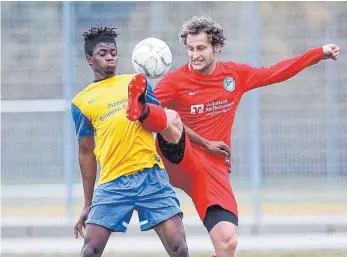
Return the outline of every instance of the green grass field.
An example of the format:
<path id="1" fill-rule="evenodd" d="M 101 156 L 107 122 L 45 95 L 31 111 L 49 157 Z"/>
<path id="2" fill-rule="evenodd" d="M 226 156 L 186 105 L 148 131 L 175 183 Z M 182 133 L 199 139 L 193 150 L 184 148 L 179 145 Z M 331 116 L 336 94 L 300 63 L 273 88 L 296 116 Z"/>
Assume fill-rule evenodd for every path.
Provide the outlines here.
<path id="1" fill-rule="evenodd" d="M 239 252 L 236 257 L 347 257 L 347 251 L 311 251 L 289 252 L 278 252 L 274 251 L 272 252 Z M 5 254 L 1 257 L 76 257 L 76 255 L 71 254 L 38 254 L 8 255 Z M 157 254 L 104 254 L 103 257 L 166 257 L 169 255 L 163 254 Z M 193 253 L 190 257 L 211 257 L 212 253 Z"/>

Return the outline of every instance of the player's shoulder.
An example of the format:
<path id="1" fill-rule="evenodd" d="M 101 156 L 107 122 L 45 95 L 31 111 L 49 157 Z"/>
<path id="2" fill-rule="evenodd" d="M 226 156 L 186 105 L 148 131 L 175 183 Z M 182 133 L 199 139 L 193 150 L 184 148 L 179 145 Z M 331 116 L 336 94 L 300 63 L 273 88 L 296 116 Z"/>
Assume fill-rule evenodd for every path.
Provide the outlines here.
<path id="1" fill-rule="evenodd" d="M 237 62 L 229 61 L 219 61 L 221 62 L 217 62 L 217 66 L 222 70 L 229 71 L 235 69 L 237 69 L 238 64 Z"/>
<path id="2" fill-rule="evenodd" d="M 184 76 L 188 74 L 189 71 L 188 64 L 186 64 L 184 65 L 179 67 L 166 73 L 163 78 L 164 79 L 172 79 L 177 80 Z"/>
<path id="3" fill-rule="evenodd" d="M 189 63 L 183 65 L 182 66 L 178 67 L 177 68 L 173 70 L 168 72 L 168 73 L 175 74 L 183 74 L 189 72 Z"/>
<path id="4" fill-rule="evenodd" d="M 219 72 L 223 74 L 228 74 L 232 76 L 239 76 L 237 75 L 241 73 L 240 72 L 246 69 L 249 69 L 249 65 L 243 63 L 232 61 L 226 61 L 224 62 L 218 62 Z"/>
<path id="5" fill-rule="evenodd" d="M 85 88 L 81 90 L 72 98 L 71 102 L 76 105 L 80 103 L 82 100 L 83 102 L 83 99 L 85 95 L 89 90 L 88 90 L 91 85 L 92 84 L 88 84 Z"/>
<path id="6" fill-rule="evenodd" d="M 71 103 L 80 109 L 84 109 L 84 108 L 92 96 L 95 95 L 96 91 L 98 90 L 97 83 L 93 82 L 90 82 L 85 88 L 80 91 L 72 98 Z"/>

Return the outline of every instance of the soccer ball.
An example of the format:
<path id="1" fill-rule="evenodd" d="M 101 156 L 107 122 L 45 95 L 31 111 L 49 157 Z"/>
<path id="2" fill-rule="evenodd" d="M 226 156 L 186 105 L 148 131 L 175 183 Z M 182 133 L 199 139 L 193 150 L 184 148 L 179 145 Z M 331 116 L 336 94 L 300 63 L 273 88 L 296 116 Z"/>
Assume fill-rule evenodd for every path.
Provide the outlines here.
<path id="1" fill-rule="evenodd" d="M 136 44 L 132 52 L 132 63 L 134 68 L 137 73 L 142 73 L 147 77 L 151 79 L 157 79 L 161 77 L 170 69 L 172 62 L 172 54 L 170 49 L 168 45 L 163 41 L 154 37 L 150 37 L 143 40 Z"/>

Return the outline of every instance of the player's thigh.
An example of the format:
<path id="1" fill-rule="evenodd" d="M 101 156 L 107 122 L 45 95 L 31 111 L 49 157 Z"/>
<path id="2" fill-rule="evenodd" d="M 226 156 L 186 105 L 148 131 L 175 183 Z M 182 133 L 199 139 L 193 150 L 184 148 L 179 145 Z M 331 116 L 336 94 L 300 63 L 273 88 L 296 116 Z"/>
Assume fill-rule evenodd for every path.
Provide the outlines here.
<path id="1" fill-rule="evenodd" d="M 180 208 L 180 204 L 176 194 L 172 186 L 169 182 L 168 176 L 165 169 L 161 169 L 157 164 L 150 169 L 146 169 L 141 172 L 141 184 L 139 187 L 138 195 L 135 202 L 135 208 L 138 213 L 142 232 L 153 228 L 157 225 L 177 215 L 182 215 L 182 212 Z"/>
<path id="2" fill-rule="evenodd" d="M 154 229 L 161 239 L 169 240 L 173 238 L 171 237 L 177 236 L 183 238 L 185 241 L 185 233 L 183 224 L 182 219 L 182 215 L 178 214 L 164 221 L 153 227 Z"/>
<path id="3" fill-rule="evenodd" d="M 155 226 L 154 225 L 154 229 L 158 235 L 164 246 L 168 252 L 169 253 L 173 251 L 180 252 L 185 252 L 188 250 L 187 248 L 185 231 L 183 226 L 182 217 L 182 216 L 178 214 L 162 222 Z"/>
<path id="4" fill-rule="evenodd" d="M 96 254 L 101 256 L 102 252 L 103 252 L 109 238 L 112 231 L 105 227 L 99 225 L 93 224 L 87 224 L 86 227 L 85 235 L 84 240 L 84 245 L 82 249 L 82 256 L 90 256 L 90 254 Z"/>
<path id="5" fill-rule="evenodd" d="M 94 192 L 92 204 L 89 210 L 88 216 L 86 224 L 93 224 L 101 226 L 113 231 L 125 232 L 126 231 L 135 207 L 133 200 L 135 196 L 133 191 L 132 184 L 128 182 L 131 178 L 128 176 L 123 176 L 114 180 L 100 185 L 96 188 Z"/>
<path id="6" fill-rule="evenodd" d="M 238 217 L 234 213 L 230 211 L 225 209 L 218 205 L 208 207 L 205 218 L 203 222 L 204 225 L 208 231 L 214 245 L 232 240 L 232 241 L 236 241 L 237 237 Z"/>

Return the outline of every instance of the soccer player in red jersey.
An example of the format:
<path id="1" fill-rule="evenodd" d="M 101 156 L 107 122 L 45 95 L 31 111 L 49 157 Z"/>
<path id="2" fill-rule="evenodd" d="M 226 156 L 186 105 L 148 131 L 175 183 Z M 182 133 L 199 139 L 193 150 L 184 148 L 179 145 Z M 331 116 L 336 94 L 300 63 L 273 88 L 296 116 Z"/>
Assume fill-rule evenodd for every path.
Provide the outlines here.
<path id="1" fill-rule="evenodd" d="M 248 91 L 257 88 L 287 80 L 307 67 L 315 64 L 324 59 L 338 60 L 339 52 L 339 46 L 332 44 L 328 44 L 318 48 L 314 48 L 299 56 L 282 61 L 270 67 L 264 67 L 258 68 L 232 61 L 224 62 L 217 61 L 217 55 L 225 44 L 225 38 L 222 27 L 208 17 L 194 17 L 183 25 L 180 36 L 188 51 L 189 63 L 177 69 L 166 74 L 154 89 L 154 93 L 165 109 L 144 102 L 145 86 L 146 79 L 139 74 L 129 85 L 129 99 L 127 115 L 130 120 L 139 120 L 145 129 L 159 133 L 157 137 L 157 149 L 163 160 L 172 185 L 185 191 L 192 199 L 199 215 L 209 233 L 218 257 L 227 257 L 234 256 L 237 244 L 237 237 L 238 215 L 237 204 L 230 184 L 229 173 L 231 169 L 230 160 L 231 132 L 236 109 L 243 94 Z"/>

